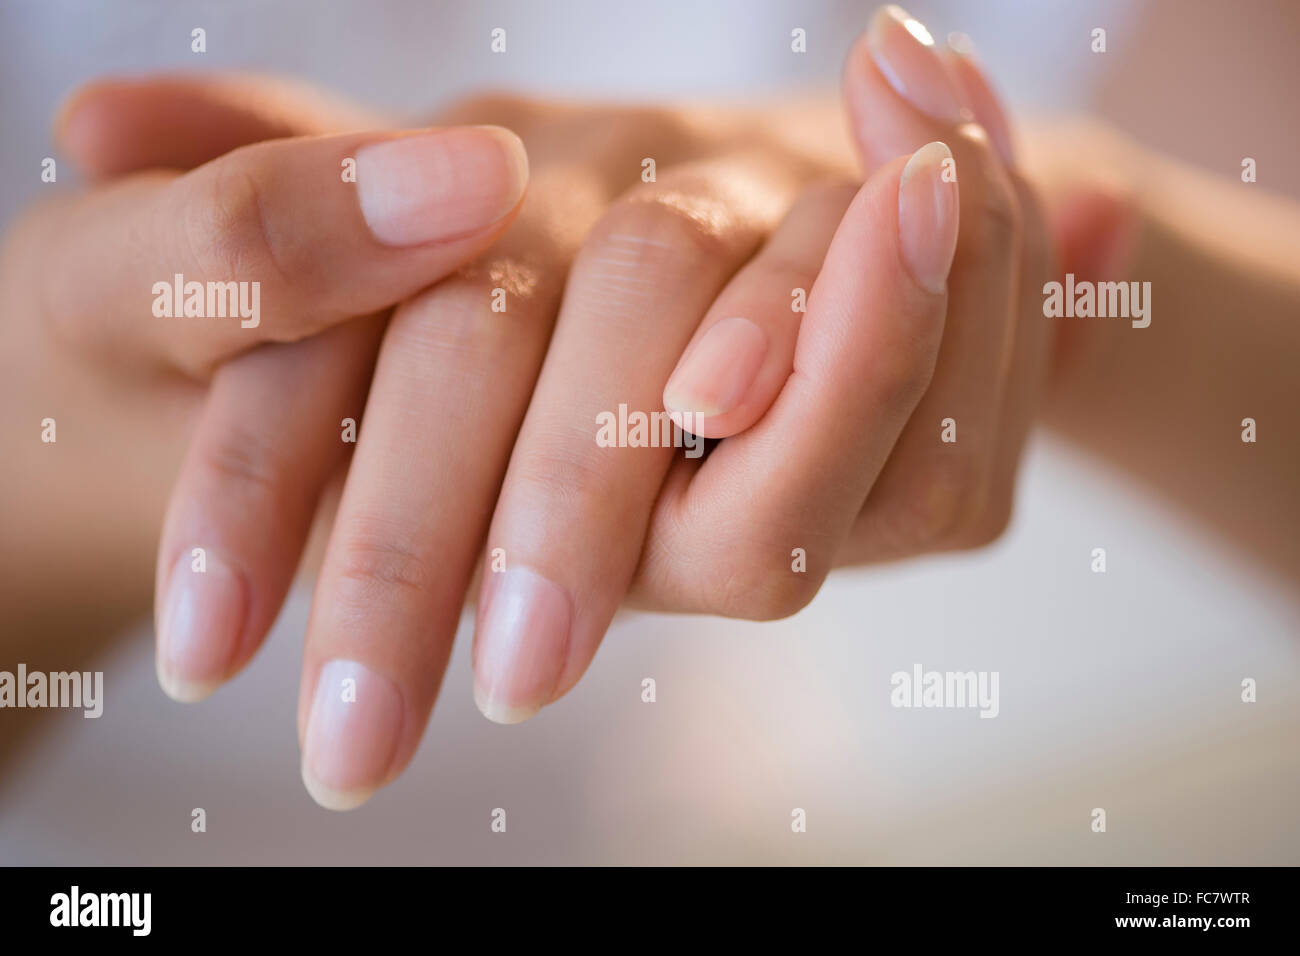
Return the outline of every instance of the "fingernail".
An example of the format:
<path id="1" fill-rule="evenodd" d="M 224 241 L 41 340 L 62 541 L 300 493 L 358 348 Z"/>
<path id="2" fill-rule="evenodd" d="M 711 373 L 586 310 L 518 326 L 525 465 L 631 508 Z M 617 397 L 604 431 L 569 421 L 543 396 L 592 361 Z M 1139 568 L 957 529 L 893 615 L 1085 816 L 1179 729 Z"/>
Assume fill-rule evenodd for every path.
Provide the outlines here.
<path id="1" fill-rule="evenodd" d="M 522 142 L 512 132 L 495 126 L 445 128 L 368 145 L 356 152 L 357 187 L 363 217 L 375 237 L 385 245 L 406 246 L 469 235 L 486 228 L 504 217 L 521 199 L 528 179 L 527 157 Z"/>
<path id="2" fill-rule="evenodd" d="M 509 724 L 526 720 L 551 701 L 566 660 L 571 622 L 571 603 L 565 590 L 530 569 L 518 567 L 494 574 L 489 581 L 489 594 L 476 631 L 475 702 L 484 715 L 495 722 Z"/>
<path id="3" fill-rule="evenodd" d="M 899 189 L 899 233 L 902 259 L 915 280 L 925 289 L 936 294 L 944 293 L 957 241 L 959 210 L 955 167 L 944 162 L 953 158 L 951 152 L 943 142 L 932 142 L 919 149 L 908 161 L 901 174 Z M 948 182 L 944 176 L 949 170 L 953 171 Z"/>
<path id="4" fill-rule="evenodd" d="M 301 770 L 304 784 L 315 801 L 326 809 L 345 810 L 361 805 L 385 780 L 397 745 L 402 719 L 402 697 L 396 685 L 388 678 L 353 660 L 332 660 L 321 666 L 305 735 Z"/>
<path id="5" fill-rule="evenodd" d="M 868 34 L 869 48 L 878 68 L 898 94 L 924 113 L 941 120 L 955 122 L 964 119 L 959 90 L 935 50 L 933 38 L 925 27 L 899 6 L 891 5 L 879 9 L 873 18 Z"/>
<path id="6" fill-rule="evenodd" d="M 730 317 L 714 323 L 685 354 L 666 385 L 663 396 L 664 407 L 670 412 L 693 413 L 709 417 L 725 414 L 741 404 L 759 372 L 768 349 L 768 337 L 761 327 L 744 317 Z"/>
<path id="7" fill-rule="evenodd" d="M 964 93 L 965 101 L 969 103 L 976 119 L 986 130 L 999 154 L 1008 165 L 1014 165 L 1014 153 L 1010 130 L 1005 111 L 976 56 L 974 45 L 967 35 L 959 33 L 949 33 L 948 46 L 952 53 L 955 73 Z"/>
<path id="8" fill-rule="evenodd" d="M 246 594 L 241 578 L 209 550 L 204 554 L 202 570 L 195 570 L 191 552 L 185 550 L 172 571 L 158 623 L 157 672 L 160 685 L 171 698 L 183 702 L 195 702 L 210 695 L 225 679 L 240 640 L 246 614 Z"/>

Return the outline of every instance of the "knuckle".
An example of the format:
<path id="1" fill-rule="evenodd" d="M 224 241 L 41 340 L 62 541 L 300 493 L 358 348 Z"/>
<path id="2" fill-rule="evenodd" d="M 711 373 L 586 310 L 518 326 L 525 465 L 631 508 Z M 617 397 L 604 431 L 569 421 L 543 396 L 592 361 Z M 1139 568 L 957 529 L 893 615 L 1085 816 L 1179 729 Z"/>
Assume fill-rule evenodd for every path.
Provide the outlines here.
<path id="1" fill-rule="evenodd" d="M 728 617 L 758 621 L 771 621 L 789 617 L 799 612 L 811 602 L 820 589 L 821 578 L 808 572 L 798 573 L 791 570 L 788 562 L 763 565 L 746 562 L 734 563 L 728 567 L 717 588 L 719 612 Z"/>
<path id="2" fill-rule="evenodd" d="M 634 587 L 642 597 L 650 597 L 650 607 L 754 621 L 769 621 L 788 617 L 802 610 L 816 597 L 833 563 L 824 556 L 837 554 L 842 543 L 838 534 L 810 531 L 807 514 L 760 522 L 761 527 L 740 527 L 689 512 L 659 512 L 651 526 L 651 532 L 642 554 Z M 802 562 L 796 571 L 796 549 Z"/>
<path id="3" fill-rule="evenodd" d="M 589 263 L 594 257 L 605 268 L 630 276 L 646 273 L 645 281 L 657 286 L 660 280 L 654 276 L 688 274 L 705 264 L 722 262 L 726 257 L 726 245 L 717 228 L 717 220 L 704 205 L 672 193 L 657 192 L 647 197 L 639 196 L 619 200 L 607 211 L 594 228 L 582 255 Z"/>
<path id="4" fill-rule="evenodd" d="M 522 307 L 528 304 L 518 297 L 508 305 L 505 313 L 494 311 L 493 304 L 502 285 L 488 273 L 453 275 L 407 301 L 391 322 L 389 335 L 401 343 L 402 351 L 435 359 L 440 363 L 429 367 L 468 371 L 491 366 L 520 334 L 519 323 L 521 313 L 535 311 Z"/>
<path id="5" fill-rule="evenodd" d="M 287 466 L 272 439 L 251 428 L 228 422 L 219 438 L 201 443 L 196 447 L 199 466 L 221 486 L 223 495 L 235 496 L 244 501 L 275 499 L 281 492 Z"/>
<path id="6" fill-rule="evenodd" d="M 872 365 L 871 380 L 887 407 L 905 413 L 917 405 L 930 386 L 936 365 L 941 327 L 928 336 L 923 334 L 923 326 L 917 325 L 918 334 L 915 339 L 899 343 L 898 347 L 884 350 Z"/>
<path id="7" fill-rule="evenodd" d="M 394 592 L 406 592 L 416 597 L 427 595 L 432 589 L 437 578 L 436 569 L 428 557 L 413 546 L 397 539 L 399 534 L 390 524 L 361 520 L 356 523 L 352 531 L 342 544 L 334 571 L 340 579 L 357 589 L 352 596 L 357 603 L 363 604 L 391 597 Z"/>
<path id="8" fill-rule="evenodd" d="M 205 186 L 191 204 L 185 218 L 185 234 L 193 260 L 209 278 L 265 280 L 270 275 L 279 278 L 312 271 L 311 259 L 295 253 L 292 245 L 281 242 L 268 220 L 262 192 L 255 174 L 242 162 L 237 151 L 224 161 L 215 163 L 201 181 Z"/>
<path id="9" fill-rule="evenodd" d="M 983 509 L 984 489 L 982 464 L 969 457 L 955 457 L 935 465 L 923 480 L 909 482 L 900 502 L 888 508 L 894 515 L 897 539 L 911 549 L 932 549 L 960 540 L 960 536 Z"/>
<path id="10" fill-rule="evenodd" d="M 1013 246 L 1018 242 L 1022 228 L 1022 219 L 1019 201 L 1005 175 L 986 177 L 978 190 L 961 211 L 963 227 L 969 238 L 969 245 L 979 248 L 1002 249 Z"/>
<path id="11" fill-rule="evenodd" d="M 815 598 L 829 570 L 828 564 L 816 560 L 817 555 L 834 553 L 837 544 L 825 536 L 796 531 L 793 522 L 780 522 L 781 527 L 775 527 L 759 536 L 749 531 L 728 537 L 712 554 L 709 592 L 715 605 L 713 611 L 728 617 L 760 621 L 778 620 L 798 613 Z M 799 542 L 807 567 L 798 571 L 794 570 L 791 542 Z"/>
<path id="12" fill-rule="evenodd" d="M 491 90 L 461 97 L 454 101 L 440 118 L 446 125 L 489 124 L 514 127 L 522 115 L 537 109 L 536 103 L 530 99 L 505 92 Z"/>
<path id="13" fill-rule="evenodd" d="M 985 547 L 994 543 L 1004 536 L 1011 522 L 1014 510 L 1010 495 L 1001 495 L 986 502 L 961 536 L 957 545 L 965 550 Z"/>
<path id="14" fill-rule="evenodd" d="M 519 459 L 517 477 L 524 499 L 541 503 L 548 515 L 575 515 L 591 509 L 592 502 L 610 501 L 617 491 L 616 473 L 594 452 L 599 450 L 588 434 L 579 430 L 581 426 L 570 424 L 557 426 L 539 439 L 537 448 L 529 450 Z"/>

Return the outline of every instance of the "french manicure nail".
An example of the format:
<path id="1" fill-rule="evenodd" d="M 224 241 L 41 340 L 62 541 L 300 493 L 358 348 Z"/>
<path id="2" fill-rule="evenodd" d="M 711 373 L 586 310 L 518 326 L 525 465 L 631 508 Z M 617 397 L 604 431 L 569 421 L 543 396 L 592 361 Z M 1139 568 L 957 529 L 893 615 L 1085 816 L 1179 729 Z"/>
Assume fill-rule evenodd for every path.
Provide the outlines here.
<path id="1" fill-rule="evenodd" d="M 317 803 L 329 809 L 346 810 L 360 805 L 384 782 L 397 746 L 402 720 L 402 695 L 393 681 L 356 661 L 337 659 L 325 663 L 320 670 L 305 735 L 301 770 L 304 784 Z"/>
<path id="2" fill-rule="evenodd" d="M 488 585 L 487 598 L 476 632 L 474 695 L 477 706 L 488 719 L 507 724 L 526 720 L 551 701 L 566 661 L 571 623 L 571 602 L 565 590 L 529 568 L 517 567 L 493 575 Z"/>
<path id="3" fill-rule="evenodd" d="M 892 5 L 877 10 L 868 32 L 869 48 L 878 68 L 897 93 L 921 111 L 937 119 L 950 122 L 961 122 L 966 115 L 962 107 L 960 91 L 934 48 L 934 40 L 926 28 L 900 7 Z"/>
<path id="4" fill-rule="evenodd" d="M 663 394 L 664 407 L 670 412 L 693 413 L 707 418 L 726 414 L 741 404 L 759 372 L 768 349 L 768 336 L 761 327 L 745 317 L 730 317 L 722 320 L 709 327 L 701 338 L 689 349 L 669 379 Z"/>
<path id="5" fill-rule="evenodd" d="M 195 570 L 189 550 L 182 553 L 170 576 L 166 595 L 158 621 L 157 673 L 160 684 L 167 695 L 180 702 L 195 702 L 209 695 L 226 677 L 240 640 L 246 615 L 247 601 L 242 579 L 212 552 L 205 552 L 203 570 Z"/>
<path id="6" fill-rule="evenodd" d="M 356 152 L 357 193 L 363 216 L 372 233 L 382 243 L 394 246 L 407 246 L 470 235 L 497 222 L 519 203 L 529 176 L 526 152 L 519 138 L 504 128 L 485 126 L 440 129 L 367 145 Z"/>
<path id="7" fill-rule="evenodd" d="M 955 167 L 945 161 L 952 159 L 952 153 L 944 142 L 932 142 L 917 150 L 905 165 L 900 177 L 898 218 L 901 256 L 908 270 L 919 284 L 929 292 L 939 294 L 945 291 L 957 240 L 959 209 Z M 950 170 L 954 171 L 951 177 L 944 175 Z"/>

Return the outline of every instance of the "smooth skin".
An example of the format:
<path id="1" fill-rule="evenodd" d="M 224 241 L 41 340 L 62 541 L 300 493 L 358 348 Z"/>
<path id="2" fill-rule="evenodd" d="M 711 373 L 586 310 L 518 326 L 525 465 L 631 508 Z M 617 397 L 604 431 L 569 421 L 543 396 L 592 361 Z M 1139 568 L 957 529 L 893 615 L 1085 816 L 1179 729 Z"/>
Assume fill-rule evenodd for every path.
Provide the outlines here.
<path id="1" fill-rule="evenodd" d="M 537 207 L 538 233 L 402 306 L 387 337 L 421 304 L 433 318 L 409 319 L 405 349 L 385 339 L 366 421 L 313 608 L 300 711 L 308 786 L 327 806 L 351 806 L 399 773 L 420 738 L 471 572 L 484 544 L 506 550 L 506 573 L 484 573 L 475 659 L 479 703 L 502 719 L 519 719 L 568 690 L 583 672 L 618 602 L 762 618 L 794 612 L 811 598 L 831 564 L 891 558 L 991 541 L 1008 518 L 1016 464 L 1051 359 L 1071 374 L 1049 404 L 1051 419 L 1159 475 L 1183 465 L 1169 444 L 1142 445 L 1140 418 L 1117 432 L 1090 412 L 1089 382 L 1131 396 L 1161 377 L 1171 402 L 1191 387 L 1159 363 L 1105 365 L 1090 333 L 1064 335 L 1053 351 L 1039 291 L 1051 269 L 1041 212 L 1016 166 L 1006 122 L 967 52 L 935 52 L 903 14 L 883 12 L 845 69 L 845 101 L 870 181 L 861 191 L 817 183 L 823 173 L 798 146 L 797 125 L 722 114 L 625 113 L 627 127 L 611 129 L 607 113 L 504 101 L 469 104 L 470 122 L 492 121 L 516 130 L 528 145 L 534 181 L 507 244 Z M 265 345 L 219 367 L 218 377 L 248 369 L 229 392 L 267 397 L 233 409 L 229 423 L 266 426 L 270 441 L 246 433 L 230 447 L 266 453 L 239 462 L 229 482 L 247 487 L 247 507 L 218 511 L 228 486 L 177 485 L 168 526 L 189 512 L 195 532 L 163 540 L 180 554 L 196 536 L 229 535 L 228 553 L 254 563 L 268 528 L 282 502 L 337 478 L 342 460 L 309 479 L 297 465 L 261 470 L 298 419 L 321 420 L 332 445 L 340 406 L 322 394 L 323 368 L 347 324 L 291 345 Z M 593 412 L 647 402 L 700 352 L 707 331 L 738 316 L 736 354 L 756 370 L 750 388 L 735 384 L 684 402 L 739 400 L 720 432 L 731 435 L 702 463 L 648 449 L 597 449 Z M 904 219 L 905 157 L 935 139 L 949 145 L 958 175 L 959 236 L 947 283 L 916 258 L 946 246 L 909 235 Z M 168 454 L 188 425 L 159 418 L 160 395 L 196 402 L 200 387 L 160 375 L 152 392 L 135 378 L 115 397 L 120 420 L 151 420 L 155 435 L 106 419 L 92 441 Z M 1204 468 L 1185 499 L 1205 512 L 1216 499 L 1254 533 L 1246 541 L 1294 570 L 1293 549 L 1246 516 L 1241 488 L 1276 486 L 1286 453 L 1273 444 L 1225 484 Z M 286 135 L 284 109 L 269 123 L 227 88 L 173 82 L 164 95 L 186 101 L 160 114 L 267 137 Z M 84 94 L 67 119 L 71 134 L 95 115 L 134 116 L 139 157 L 112 150 L 106 175 L 149 163 L 149 111 L 159 91 L 130 83 Z M 1259 265 L 1197 251 L 1239 302 L 1259 304 L 1261 315 L 1295 314 L 1296 270 L 1270 264 L 1264 288 Z M 545 131 L 563 144 L 596 127 L 615 160 L 593 164 L 540 204 Z M 1057 215 L 1069 267 L 1112 245 L 1124 215 Z M 482 277 L 551 295 L 522 321 L 493 332 Z M 251 586 L 270 616 L 245 625 L 228 677 L 251 655 L 279 604 L 274 571 L 297 560 L 277 553 Z M 1217 226 L 1184 216 L 1176 242 L 1143 233 L 1141 262 L 1168 269 Z M 1252 406 L 1278 417 L 1296 406 L 1291 379 L 1250 374 L 1220 385 L 1255 389 Z M 122 489 L 123 516 L 146 513 L 159 494 L 156 469 L 139 468 L 139 488 L 102 456 L 103 479 Z M 1248 334 L 1274 346 L 1279 363 L 1296 354 L 1294 327 L 1246 323 Z M 1166 332 L 1190 357 L 1214 355 L 1214 325 L 1193 321 L 1199 335 Z M 16 528 L 66 564 L 67 539 L 35 537 L 39 516 L 14 515 Z M 296 388 L 274 389 L 289 349 L 305 356 Z M 643 155 L 659 156 L 659 192 L 634 183 Z M 523 428 L 501 439 L 482 423 L 505 408 Z M 807 315 L 786 314 L 796 277 L 812 290 Z M 351 676 L 362 707 L 325 708 Z M 95 122 L 70 151 L 94 167 Z M 5 348 L 5 354 L 59 368 L 64 356 Z M 941 418 L 956 417 L 961 435 L 955 447 L 938 442 Z M 85 383 L 60 393 L 85 423 Z M 285 402 L 314 382 L 323 407 Z M 790 573 L 791 548 L 807 550 L 808 574 Z M 66 484 L 66 461 L 38 472 Z M 88 561 L 83 578 L 102 583 L 104 567 Z M 532 391 L 500 372 L 512 360 Z M 6 267 L 6 302 L 21 284 Z M 1281 527 L 1296 508 L 1279 495 Z M 1147 211 L 1130 199 L 1126 218 L 1142 219 Z M 1195 448 L 1218 449 L 1202 427 Z M 623 183 L 607 185 L 600 170 L 613 168 Z M 1083 209 L 1106 208 L 1084 190 Z M 575 163 L 557 158 L 556 181 Z M 321 133 L 320 111 L 301 110 Z M 534 314 L 547 332 L 528 337 Z M 561 304 L 564 270 L 576 256 Z M 105 523 L 94 511 L 82 529 Z"/>
<path id="2" fill-rule="evenodd" d="M 612 183 L 578 250 L 547 234 L 547 205 L 538 203 L 541 239 L 530 234 L 529 204 L 493 259 L 401 306 L 386 329 L 361 434 L 317 585 L 305 651 L 300 724 L 307 786 L 326 806 L 353 806 L 406 765 L 427 721 L 492 508 L 487 548 L 504 552 L 507 569 L 485 575 L 475 652 L 476 698 L 489 717 L 510 722 L 525 718 L 575 685 L 627 592 L 641 604 L 760 617 L 789 613 L 816 593 L 934 373 L 946 325 L 991 324 L 1005 339 L 1011 318 L 1005 295 L 988 308 L 987 288 L 1010 286 L 1018 235 L 985 236 L 958 260 L 966 309 L 947 316 L 947 276 L 959 225 L 978 231 L 992 193 L 1012 203 L 1002 167 L 981 129 L 955 113 L 956 125 L 923 117 L 893 86 L 847 94 L 899 117 L 888 149 L 906 155 L 928 139 L 953 141 L 956 157 L 941 143 L 882 168 L 865 189 L 808 183 L 832 171 L 776 149 L 739 148 L 731 136 L 676 165 L 661 158 L 656 183 L 626 187 L 626 150 L 600 179 Z M 302 496 L 306 450 L 271 453 L 285 422 L 259 442 L 238 422 L 266 422 L 255 413 L 290 382 L 266 375 L 262 394 L 249 378 L 227 413 L 205 416 L 175 490 L 160 552 L 160 675 L 176 696 L 196 698 L 251 657 L 281 600 L 306 526 L 306 506 L 271 548 L 263 529 L 327 483 L 328 460 Z M 678 462 L 670 449 L 601 449 L 592 438 L 597 413 L 620 406 L 655 410 L 691 336 L 729 319 L 774 344 L 759 355 L 749 383 L 734 383 L 744 406 L 713 435 L 748 427 L 781 394 L 769 417 L 701 463 Z M 944 76 L 944 62 L 889 15 L 873 26 L 873 56 Z M 232 471 L 210 465 L 233 457 L 230 440 L 262 453 L 251 495 L 222 490 Z M 209 566 L 198 597 L 166 597 L 198 539 L 207 541 Z M 510 279 L 531 293 L 505 315 L 485 311 L 490 288 Z M 504 121 L 529 141 L 536 195 L 546 198 L 547 155 L 517 116 Z M 1001 375 L 992 347 L 935 382 Z M 909 544 L 931 547 L 929 502 L 901 522 Z M 708 555 L 713 570 L 706 576 L 682 576 L 680 554 Z M 536 290 L 534 275 L 561 273 L 573 257 L 557 317 L 558 287 Z M 474 456 L 447 456 L 451 436 L 475 435 Z M 794 287 L 811 291 L 802 324 L 789 305 Z M 807 574 L 790 571 L 793 547 L 810 555 Z M 964 189 L 942 179 L 944 161 L 955 161 Z M 931 453 L 910 470 L 930 484 Z M 213 521 L 211 501 L 238 502 Z M 816 465 L 784 473 L 784 459 Z M 173 620 L 192 625 L 177 642 Z"/>

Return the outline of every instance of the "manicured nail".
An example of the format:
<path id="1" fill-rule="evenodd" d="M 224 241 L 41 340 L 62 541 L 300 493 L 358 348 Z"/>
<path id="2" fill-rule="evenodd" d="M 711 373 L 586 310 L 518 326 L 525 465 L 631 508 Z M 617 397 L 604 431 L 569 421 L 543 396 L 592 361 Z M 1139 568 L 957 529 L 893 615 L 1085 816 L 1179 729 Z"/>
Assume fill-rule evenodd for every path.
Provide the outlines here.
<path id="1" fill-rule="evenodd" d="M 528 568 L 515 567 L 491 576 L 476 633 L 474 697 L 478 708 L 492 721 L 508 724 L 526 720 L 551 701 L 566 661 L 571 623 L 571 602 L 565 590 Z"/>
<path id="2" fill-rule="evenodd" d="M 315 801 L 326 809 L 345 810 L 361 805 L 385 781 L 396 749 L 402 718 L 402 697 L 393 681 L 352 660 L 332 660 L 321 666 L 306 730 L 301 770 L 305 786 Z"/>
<path id="3" fill-rule="evenodd" d="M 725 414 L 741 404 L 759 372 L 768 349 L 768 338 L 763 329 L 747 318 L 731 316 L 710 326 L 702 337 L 689 348 L 670 377 L 663 394 L 664 407 L 670 412 L 695 413 L 707 418 Z"/>
<path id="4" fill-rule="evenodd" d="M 516 135 L 499 127 L 451 127 L 364 146 L 356 154 L 357 186 L 362 213 L 371 231 L 380 242 L 395 246 L 406 246 L 470 235 L 499 221 L 520 202 L 528 179 L 528 162 L 523 145 Z"/>
<path id="5" fill-rule="evenodd" d="M 932 142 L 919 149 L 908 161 L 901 174 L 899 189 L 899 231 L 902 260 L 919 285 L 936 295 L 944 292 L 956 245 L 959 219 L 958 189 L 953 165 L 944 161 L 952 159 L 951 151 L 943 142 Z"/>
<path id="6" fill-rule="evenodd" d="M 247 600 L 242 579 L 209 550 L 204 553 L 202 570 L 195 570 L 191 551 L 185 550 L 172 570 L 158 622 L 156 667 L 160 685 L 171 698 L 183 702 L 194 702 L 205 698 L 220 685 L 227 675 L 241 637 L 247 610 Z"/>
<path id="7" fill-rule="evenodd" d="M 935 50 L 933 38 L 925 27 L 897 5 L 880 8 L 873 18 L 868 34 L 869 48 L 878 68 L 898 94 L 924 113 L 943 121 L 958 122 L 965 118 L 959 89 Z"/>
<path id="8" fill-rule="evenodd" d="M 949 33 L 948 38 L 948 47 L 952 55 L 951 62 L 964 94 L 964 100 L 970 104 L 976 120 L 984 127 L 1003 160 L 1009 165 L 1014 165 L 1014 153 L 1009 125 L 1003 108 L 976 56 L 974 45 L 967 35 L 959 33 Z"/>

